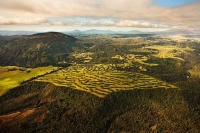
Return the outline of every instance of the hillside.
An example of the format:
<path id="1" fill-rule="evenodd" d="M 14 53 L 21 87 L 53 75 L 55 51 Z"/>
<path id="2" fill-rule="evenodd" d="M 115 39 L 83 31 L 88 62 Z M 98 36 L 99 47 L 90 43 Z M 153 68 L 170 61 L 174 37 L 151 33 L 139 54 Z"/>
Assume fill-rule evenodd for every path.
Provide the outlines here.
<path id="1" fill-rule="evenodd" d="M 66 61 L 66 63 L 68 59 L 68 55 L 73 51 L 73 48 L 81 46 L 77 43 L 77 39 L 71 36 L 66 35 L 61 33 L 53 32 L 50 32 L 46 33 L 42 33 L 26 36 L 22 36 L 15 38 L 13 37 L 10 39 L 6 37 L 1 36 L 0 41 L 4 43 L 0 43 L 0 64 L 3 65 L 14 65 L 19 66 L 32 67 L 48 65 L 56 64 L 59 62 Z"/>
<path id="2" fill-rule="evenodd" d="M 200 133 L 200 127 L 199 121 L 200 117 L 200 59 L 200 42 L 190 39 L 177 41 L 167 37 L 128 35 L 89 35 L 72 37 L 61 33 L 51 32 L 47 33 L 42 33 L 29 36 L 0 36 L 0 95 L 0 132 L 95 132 L 120 132 L 153 133 L 162 132 L 171 133 L 175 132 L 186 133 Z M 17 65 L 15 66 L 2 66 L 4 65 Z"/>
<path id="3" fill-rule="evenodd" d="M 59 87 L 48 83 L 38 82 L 29 82 L 11 90 L 1 97 L 0 98 L 0 132 L 79 132 L 153 132 L 191 132 L 195 133 L 200 132 L 200 123 L 199 125 L 200 112 L 199 103 L 200 97 L 200 93 L 193 93 L 185 90 L 183 91 L 176 89 L 156 89 L 152 90 L 150 89 L 122 91 L 112 93 L 103 98 L 99 98 L 86 92 L 72 89 L 68 87 Z"/>

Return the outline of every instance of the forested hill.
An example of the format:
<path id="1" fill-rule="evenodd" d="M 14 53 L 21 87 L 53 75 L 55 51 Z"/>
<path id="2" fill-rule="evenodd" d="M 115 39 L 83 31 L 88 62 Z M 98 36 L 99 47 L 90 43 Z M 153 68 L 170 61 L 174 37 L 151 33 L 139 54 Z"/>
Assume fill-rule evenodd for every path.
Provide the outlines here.
<path id="1" fill-rule="evenodd" d="M 45 33 L 41 33 L 27 36 L 9 37 L 11 38 L 1 36 L 0 41 L 0 64 L 3 65 L 13 65 L 29 67 L 35 67 L 45 65 L 55 64 L 56 63 L 69 60 L 68 59 L 68 55 L 73 51 L 74 48 L 81 46 L 77 43 L 77 39 L 71 36 L 56 32 L 49 32 Z"/>
<path id="2" fill-rule="evenodd" d="M 28 82 L 11 90 L 1 97 L 0 98 L 0 132 L 4 133 L 21 132 L 73 132 L 84 132 L 89 133 L 93 132 L 100 133 L 120 132 L 153 133 L 163 132 L 170 133 L 200 133 L 200 125 L 199 121 L 200 117 L 199 103 L 200 97 L 200 93 L 193 93 L 189 91 L 176 89 L 139 89 L 115 92 L 108 95 L 102 99 L 84 91 L 80 91 L 66 87 L 56 86 L 50 83 L 38 82 Z"/>

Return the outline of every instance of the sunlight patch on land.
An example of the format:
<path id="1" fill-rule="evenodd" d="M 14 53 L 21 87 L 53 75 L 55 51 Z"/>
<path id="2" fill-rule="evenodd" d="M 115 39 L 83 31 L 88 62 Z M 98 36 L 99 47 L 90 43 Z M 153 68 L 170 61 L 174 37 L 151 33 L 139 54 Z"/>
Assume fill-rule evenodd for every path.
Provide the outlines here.
<path id="1" fill-rule="evenodd" d="M 156 66 L 159 64 L 147 63 L 146 62 L 149 58 L 146 56 L 141 55 L 129 54 L 126 54 L 122 55 L 116 55 L 111 58 L 121 59 L 119 60 L 124 60 L 127 62 L 122 65 L 127 65 L 128 63 L 129 66 L 132 65 L 133 62 L 135 62 L 139 63 L 143 65 L 150 66 Z"/>
<path id="2" fill-rule="evenodd" d="M 95 53 L 89 52 L 85 52 L 81 53 L 75 53 L 71 55 L 77 59 L 82 59 L 80 58 L 84 59 L 85 64 L 86 63 L 91 61 L 92 59 L 92 57 L 91 56 Z"/>
<path id="3" fill-rule="evenodd" d="M 180 35 L 172 35 L 174 36 L 169 36 L 170 39 L 180 42 L 186 41 L 188 38 Z"/>
<path id="4" fill-rule="evenodd" d="M 113 70 L 109 70 L 105 71 L 101 70 L 87 70 L 85 66 L 83 65 L 78 68 L 79 69 L 74 69 L 74 66 L 71 66 L 65 69 L 60 70 L 54 73 L 46 75 L 35 80 L 37 81 L 50 82 L 58 86 L 64 86 L 73 88 L 79 90 L 88 92 L 102 98 L 109 94 L 109 93 L 118 91 L 123 90 L 144 89 L 156 89 L 161 88 L 165 89 L 176 88 L 178 87 L 176 87 L 167 83 L 146 75 L 138 73 L 121 71 Z"/>
<path id="5" fill-rule="evenodd" d="M 188 70 L 188 71 L 191 75 L 192 77 L 196 77 L 200 78 L 200 64 L 198 64 L 194 66 L 193 65 L 192 69 Z"/>
<path id="6" fill-rule="evenodd" d="M 29 68 L 26 68 L 14 66 L 1 66 L 0 69 L 0 96 L 10 89 L 15 87 L 19 85 L 24 81 L 28 80 L 39 75 L 44 75 L 44 74 L 52 71 L 53 70 L 57 69 L 57 67 L 48 66 L 48 67 Z"/>
<path id="7" fill-rule="evenodd" d="M 188 48 L 190 47 L 183 48 L 175 46 L 161 46 L 156 45 L 152 46 L 145 47 L 148 49 L 154 49 L 158 51 L 158 53 L 152 55 L 156 56 L 154 57 L 165 58 L 174 58 L 178 59 L 183 60 L 180 56 L 184 53 L 184 54 L 188 54 L 188 52 L 191 52 L 195 49 Z"/>
<path id="8" fill-rule="evenodd" d="M 143 53 L 151 53 L 151 50 L 143 48 L 132 48 L 134 49 L 130 49 L 130 52 Z"/>

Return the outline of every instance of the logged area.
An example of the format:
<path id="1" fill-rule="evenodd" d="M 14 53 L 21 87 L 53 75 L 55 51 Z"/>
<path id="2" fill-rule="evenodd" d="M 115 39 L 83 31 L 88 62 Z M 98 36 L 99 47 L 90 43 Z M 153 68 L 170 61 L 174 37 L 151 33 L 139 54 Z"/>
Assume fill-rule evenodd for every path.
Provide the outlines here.
<path id="1" fill-rule="evenodd" d="M 120 34 L 106 35 L 79 35 L 71 36 L 55 32 L 50 32 L 24 36 L 0 37 L 0 116 L 0 132 L 105 132 L 165 132 L 169 133 L 174 132 L 189 132 L 196 133 L 200 132 L 200 125 L 199 123 L 200 115 L 200 43 L 198 39 L 188 38 L 181 37 L 176 40 L 174 36 L 142 35 L 124 35 Z"/>
<path id="2" fill-rule="evenodd" d="M 82 66 L 78 65 L 78 69 L 75 68 L 71 66 L 66 69 L 63 69 L 54 73 L 38 78 L 36 81 L 49 82 L 54 84 L 58 86 L 64 86 L 73 88 L 79 90 L 85 91 L 95 95 L 99 97 L 104 97 L 108 94 L 114 92 L 122 90 L 144 89 L 156 89 L 160 88 L 167 89 L 176 89 L 178 88 L 174 86 L 162 81 L 158 80 L 154 78 L 140 73 L 123 71 L 112 70 L 106 69 L 109 65 L 96 65 L 91 67 L 90 70 L 87 70 L 87 66 Z"/>

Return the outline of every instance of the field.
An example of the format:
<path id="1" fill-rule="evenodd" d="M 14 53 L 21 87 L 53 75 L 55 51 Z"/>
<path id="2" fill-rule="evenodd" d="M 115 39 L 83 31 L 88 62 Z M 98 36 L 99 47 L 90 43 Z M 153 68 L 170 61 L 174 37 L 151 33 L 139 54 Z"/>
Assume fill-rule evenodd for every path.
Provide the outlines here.
<path id="1" fill-rule="evenodd" d="M 69 57 L 70 61 L 60 59 L 60 56 L 55 57 L 60 60 L 56 63 L 61 66 L 68 63 L 73 65 L 67 68 L 61 68 L 61 70 L 52 67 L 26 68 L 12 66 L 0 67 L 0 96 L 7 91 L 7 90 L 17 86 L 24 81 L 35 78 L 36 81 L 50 82 L 58 86 L 65 86 L 88 92 L 100 97 L 103 97 L 112 92 L 121 90 L 144 89 L 167 88 L 177 88 L 174 86 L 170 85 L 170 83 L 187 80 L 189 75 L 195 77 L 199 77 L 199 64 L 193 65 L 193 63 L 184 65 L 191 60 L 197 60 L 192 62 L 198 62 L 199 58 L 196 56 L 191 56 L 198 47 L 189 41 L 184 39 L 176 42 L 172 39 L 168 38 L 145 36 L 144 37 L 124 35 L 92 35 L 90 36 L 77 36 L 80 41 L 79 43 L 84 46 L 85 49 L 74 47 L 74 50 Z M 166 60 L 162 58 L 171 58 L 176 60 Z M 50 74 L 46 74 L 56 69 L 57 71 Z M 177 80 L 173 77 L 177 74 Z M 179 78 L 180 75 L 184 78 Z M 38 75 L 44 75 L 39 77 Z"/>
<path id="2" fill-rule="evenodd" d="M 24 81 L 28 80 L 39 75 L 43 75 L 52 71 L 58 68 L 56 67 L 51 67 L 53 66 L 46 67 L 30 68 L 26 68 L 14 66 L 1 66 L 0 69 L 0 96 L 6 92 L 6 91 L 19 85 Z"/>
<path id="3" fill-rule="evenodd" d="M 50 82 L 58 86 L 62 86 L 71 87 L 75 89 L 85 91 L 93 94 L 97 96 L 102 98 L 106 96 L 108 94 L 112 92 L 114 92 L 122 90 L 145 89 L 156 89 L 161 88 L 165 89 L 176 88 L 178 88 L 165 82 L 158 80 L 154 78 L 140 73 L 111 70 L 105 70 L 101 69 L 101 65 L 97 64 L 96 64 L 89 71 L 86 66 L 82 65 L 78 66 L 78 68 L 74 66 L 71 66 L 65 69 L 60 70 L 54 73 L 49 74 L 39 78 L 35 80 L 37 81 Z"/>
<path id="4" fill-rule="evenodd" d="M 148 49 L 153 49 L 158 51 L 158 53 L 153 55 L 156 57 L 163 58 L 174 58 L 182 60 L 185 60 L 181 58 L 180 55 L 184 53 L 184 54 L 188 54 L 188 52 L 191 52 L 195 49 L 188 48 L 190 47 L 183 48 L 175 46 L 169 46 L 171 45 L 167 46 L 163 46 L 156 45 L 152 46 L 145 47 Z"/>

